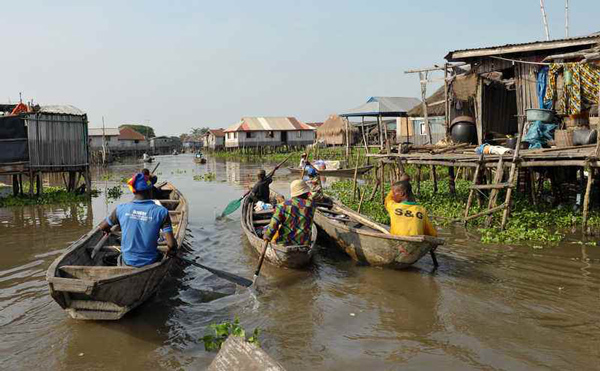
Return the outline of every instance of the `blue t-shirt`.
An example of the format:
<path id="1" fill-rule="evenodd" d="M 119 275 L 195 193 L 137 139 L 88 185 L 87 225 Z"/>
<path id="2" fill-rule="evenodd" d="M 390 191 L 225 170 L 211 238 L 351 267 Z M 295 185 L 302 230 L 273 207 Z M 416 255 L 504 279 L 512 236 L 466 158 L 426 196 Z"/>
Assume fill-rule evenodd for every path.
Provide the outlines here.
<path id="1" fill-rule="evenodd" d="M 110 216 L 105 219 L 110 226 L 117 224 L 121 226 L 122 232 L 121 251 L 125 264 L 132 266 L 139 267 L 157 262 L 159 255 L 157 248 L 161 228 L 165 232 L 171 232 L 173 231 L 168 211 L 165 207 L 157 205 L 151 200 L 135 200 L 132 202 L 119 205 L 117 207 Z"/>

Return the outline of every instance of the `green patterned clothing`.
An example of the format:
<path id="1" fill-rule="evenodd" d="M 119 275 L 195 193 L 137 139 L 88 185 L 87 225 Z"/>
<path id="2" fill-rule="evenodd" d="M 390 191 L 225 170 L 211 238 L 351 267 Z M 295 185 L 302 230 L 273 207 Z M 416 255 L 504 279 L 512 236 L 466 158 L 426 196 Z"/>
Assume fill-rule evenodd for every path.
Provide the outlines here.
<path id="1" fill-rule="evenodd" d="M 297 245 L 310 245 L 314 210 L 312 199 L 303 199 L 299 197 L 294 197 L 277 206 L 269 225 L 265 229 L 263 237 L 265 240 L 269 240 L 275 243 L 288 246 Z"/>

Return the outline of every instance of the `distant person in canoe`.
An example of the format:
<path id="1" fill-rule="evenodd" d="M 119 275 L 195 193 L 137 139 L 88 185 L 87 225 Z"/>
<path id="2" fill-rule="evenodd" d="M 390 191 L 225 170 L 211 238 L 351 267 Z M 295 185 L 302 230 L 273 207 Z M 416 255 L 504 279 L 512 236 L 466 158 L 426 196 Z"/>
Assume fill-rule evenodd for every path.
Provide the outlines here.
<path id="1" fill-rule="evenodd" d="M 300 170 L 301 169 L 306 165 L 307 157 L 307 153 L 302 153 L 299 165 Z"/>
<path id="2" fill-rule="evenodd" d="M 406 236 L 424 235 L 437 236 L 437 231 L 430 221 L 426 209 L 420 205 L 416 201 L 413 194 L 408 176 L 402 176 L 399 181 L 395 182 L 385 200 L 385 207 L 389 214 L 391 223 L 391 235 Z"/>
<path id="3" fill-rule="evenodd" d="M 312 195 L 313 200 L 318 202 L 323 200 L 324 198 L 320 176 L 316 168 L 306 159 L 304 171 L 304 175 L 303 179 L 309 187 Z"/>
<path id="4" fill-rule="evenodd" d="M 287 246 L 302 245 L 310 244 L 311 240 L 312 226 L 314 215 L 314 207 L 312 197 L 309 186 L 302 180 L 296 180 L 291 183 L 291 198 L 277 205 L 274 213 L 269 224 L 265 229 L 263 235 L 264 240 Z"/>
<path id="5" fill-rule="evenodd" d="M 178 247 L 173 234 L 173 230 L 168 210 L 164 207 L 156 204 L 150 198 L 150 192 L 152 188 L 152 183 L 148 176 L 142 173 L 138 173 L 132 177 L 128 183 L 130 189 L 134 194 L 134 201 L 119 205 L 99 226 L 105 233 L 109 233 L 112 226 L 117 225 L 121 226 L 122 234 L 120 265 L 136 267 L 142 267 L 160 261 L 163 255 L 157 249 L 161 229 L 163 233 L 168 247 L 168 255 L 174 255 Z"/>
<path id="6" fill-rule="evenodd" d="M 143 153 L 143 156 L 142 157 L 143 161 L 147 161 L 151 158 L 150 157 L 147 153 Z"/>

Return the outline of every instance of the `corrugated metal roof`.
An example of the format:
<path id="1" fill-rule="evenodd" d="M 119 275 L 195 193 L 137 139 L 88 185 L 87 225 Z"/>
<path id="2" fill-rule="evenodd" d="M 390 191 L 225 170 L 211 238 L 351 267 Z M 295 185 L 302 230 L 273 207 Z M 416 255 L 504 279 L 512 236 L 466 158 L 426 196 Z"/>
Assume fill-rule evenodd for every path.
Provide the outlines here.
<path id="1" fill-rule="evenodd" d="M 131 128 L 125 127 L 126 128 L 119 129 L 120 134 L 119 136 L 119 140 L 137 140 L 142 141 L 146 140 L 145 136 Z"/>
<path id="2" fill-rule="evenodd" d="M 39 112 L 44 113 L 66 114 L 69 115 L 85 115 L 85 112 L 74 106 L 70 105 L 50 105 L 46 106 L 41 106 Z"/>
<path id="3" fill-rule="evenodd" d="M 366 103 L 358 107 L 349 110 L 343 113 L 339 115 L 345 117 L 368 116 L 397 116 L 405 114 L 415 106 L 421 102 L 418 98 L 408 97 L 371 97 Z"/>
<path id="4" fill-rule="evenodd" d="M 207 134 L 210 133 L 217 137 L 223 137 L 224 135 L 224 130 L 222 129 L 209 129 L 207 133 Z"/>
<path id="5" fill-rule="evenodd" d="M 262 131 L 287 131 L 310 130 L 316 130 L 293 117 L 244 117 L 241 121 L 227 128 L 224 132 L 231 132 Z"/>
<path id="6" fill-rule="evenodd" d="M 546 41 L 536 41 L 524 43 L 518 43 L 494 46 L 475 48 L 461 49 L 449 52 L 445 58 L 449 61 L 456 61 L 462 58 L 488 56 L 486 55 L 505 54 L 516 53 L 552 49 L 561 47 L 565 47 L 581 45 L 590 45 L 600 41 L 600 31 L 586 36 L 561 39 Z"/>
<path id="7" fill-rule="evenodd" d="M 117 128 L 88 128 L 88 136 L 102 136 L 103 134 L 103 129 L 104 131 L 104 135 L 107 136 L 119 136 L 120 134 L 119 129 Z"/>

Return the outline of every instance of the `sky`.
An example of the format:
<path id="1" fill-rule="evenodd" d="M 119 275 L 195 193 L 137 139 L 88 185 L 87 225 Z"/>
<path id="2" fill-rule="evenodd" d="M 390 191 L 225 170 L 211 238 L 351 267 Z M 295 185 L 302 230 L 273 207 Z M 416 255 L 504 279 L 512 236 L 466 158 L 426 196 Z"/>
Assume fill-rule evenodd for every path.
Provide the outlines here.
<path id="1" fill-rule="evenodd" d="M 0 15 L 0 28 L 4 41 L 0 61 L 4 71 L 0 84 L 0 102 L 16 102 L 21 91 L 24 99 L 44 105 L 71 104 L 87 112 L 91 127 L 100 127 L 104 116 L 106 128 L 128 123 L 150 124 L 158 135 L 177 135 L 188 132 L 193 127 L 228 127 L 246 116 L 293 116 L 305 122 L 324 121 L 328 116 L 362 104 L 371 96 L 420 96 L 418 76 L 403 73 L 408 69 L 428 67 L 442 63 L 447 52 L 453 50 L 541 40 L 545 38 L 538 0 L 503 0 L 339 1 L 335 0 L 269 1 L 201 1 L 183 0 L 161 1 L 23 1 L 4 1 Z M 570 36 L 580 36 L 599 31 L 600 0 L 570 0 Z M 565 37 L 565 0 L 545 0 L 552 39 Z"/>

